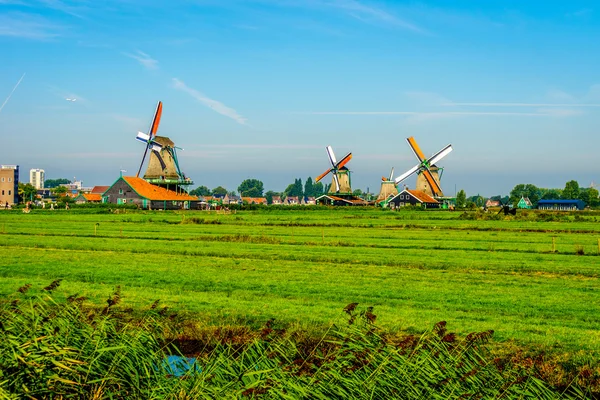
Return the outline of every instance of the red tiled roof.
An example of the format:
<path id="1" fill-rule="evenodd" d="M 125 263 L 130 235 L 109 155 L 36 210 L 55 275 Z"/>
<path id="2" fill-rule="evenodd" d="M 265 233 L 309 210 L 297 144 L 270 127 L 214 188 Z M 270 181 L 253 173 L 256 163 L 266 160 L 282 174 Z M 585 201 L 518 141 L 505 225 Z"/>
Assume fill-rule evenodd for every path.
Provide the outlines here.
<path id="1" fill-rule="evenodd" d="M 424 192 L 422 191 L 405 189 L 405 190 L 420 201 L 426 203 L 438 203 L 438 201 Z"/>
<path id="2" fill-rule="evenodd" d="M 97 193 L 86 193 L 81 195 L 88 201 L 98 201 L 98 202 L 102 201 L 102 197 L 101 194 Z"/>
<path id="3" fill-rule="evenodd" d="M 246 197 L 242 197 L 242 200 L 245 201 L 250 204 L 254 203 L 255 204 L 267 204 L 267 202 L 266 198 L 260 198 Z"/>
<path id="4" fill-rule="evenodd" d="M 94 186 L 91 191 L 92 194 L 102 194 L 111 187 L 109 186 Z"/>
<path id="5" fill-rule="evenodd" d="M 124 176 L 122 177 L 133 190 L 141 196 L 151 200 L 178 201 L 193 201 L 198 200 L 198 197 L 189 195 L 188 193 L 181 194 L 149 183 L 143 179 L 138 177 L 130 177 Z"/>

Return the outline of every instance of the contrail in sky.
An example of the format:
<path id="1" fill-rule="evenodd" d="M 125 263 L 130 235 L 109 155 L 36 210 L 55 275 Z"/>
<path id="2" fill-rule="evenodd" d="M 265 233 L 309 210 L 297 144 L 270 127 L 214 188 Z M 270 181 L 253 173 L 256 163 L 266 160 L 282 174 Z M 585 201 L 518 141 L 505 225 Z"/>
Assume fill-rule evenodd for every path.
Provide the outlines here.
<path id="1" fill-rule="evenodd" d="M 12 95 L 19 85 L 23 79 L 25 75 L 25 73 L 24 73 L 17 83 L 8 96 L 0 108 L 0 113 L 4 107 L 8 102 Z"/>

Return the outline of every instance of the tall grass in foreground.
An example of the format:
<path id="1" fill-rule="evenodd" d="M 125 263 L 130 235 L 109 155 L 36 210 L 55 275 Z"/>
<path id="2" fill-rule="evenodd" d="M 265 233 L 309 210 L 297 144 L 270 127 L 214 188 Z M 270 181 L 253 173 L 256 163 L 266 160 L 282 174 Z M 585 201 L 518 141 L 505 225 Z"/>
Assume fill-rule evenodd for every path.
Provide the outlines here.
<path id="1" fill-rule="evenodd" d="M 494 331 L 468 334 L 463 340 L 447 331 L 445 322 L 440 322 L 424 334 L 399 337 L 387 335 L 377 328 L 372 308 L 360 311 L 355 302 L 345 307 L 346 321 L 332 327 L 320 338 L 310 338 L 300 333 L 275 329 L 271 320 L 262 329 L 240 339 L 235 335 L 226 335 L 206 346 L 195 348 L 196 365 L 178 378 L 164 360 L 166 355 L 179 352 L 175 346 L 184 344 L 183 338 L 167 344 L 165 333 L 177 333 L 177 326 L 155 302 L 143 315 L 134 316 L 118 307 L 121 297 L 119 288 L 109 297 L 104 309 L 92 309 L 84 305 L 85 299 L 74 294 L 61 303 L 51 295 L 61 282 L 56 280 L 37 294 L 30 294 L 30 285 L 22 286 L 15 294 L 0 302 L 0 399 L 35 398 L 125 398 L 132 399 L 173 398 L 182 399 L 215 398 L 332 399 L 377 399 L 400 398 L 411 399 L 494 398 L 552 399 L 562 397 L 534 375 L 533 368 L 491 358 L 487 345 Z M 580 398 L 582 393 L 572 392 Z"/>

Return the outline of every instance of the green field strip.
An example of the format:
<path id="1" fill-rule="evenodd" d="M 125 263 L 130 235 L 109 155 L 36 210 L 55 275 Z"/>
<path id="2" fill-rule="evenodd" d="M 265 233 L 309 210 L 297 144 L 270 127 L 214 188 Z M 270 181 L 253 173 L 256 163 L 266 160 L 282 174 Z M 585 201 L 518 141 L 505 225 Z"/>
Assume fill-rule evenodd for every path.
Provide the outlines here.
<path id="1" fill-rule="evenodd" d="M 101 304 L 115 285 L 122 284 L 126 303 L 139 308 L 160 297 L 165 305 L 175 309 L 206 314 L 202 317 L 215 322 L 220 318 L 232 318 L 237 321 L 262 321 L 274 317 L 286 323 L 303 321 L 307 324 L 323 324 L 339 318 L 339 310 L 353 301 L 375 306 L 383 326 L 409 330 L 432 324 L 442 319 L 447 320 L 453 329 L 463 333 L 476 330 L 495 329 L 499 340 L 517 339 L 525 343 L 540 343 L 546 345 L 575 343 L 595 351 L 600 349 L 598 333 L 595 329 L 600 321 L 600 307 L 597 302 L 599 286 L 596 279 L 559 279 L 555 277 L 512 275 L 454 270 L 423 270 L 365 265 L 342 266 L 330 263 L 313 264 L 297 261 L 240 260 L 215 257 L 190 257 L 165 254 L 145 255 L 110 252 L 69 251 L 45 249 L 24 249 L 2 254 L 0 268 L 2 293 L 11 292 L 25 282 L 45 284 L 58 277 L 65 279 L 61 290 L 67 295 L 77 292 L 91 297 Z"/>

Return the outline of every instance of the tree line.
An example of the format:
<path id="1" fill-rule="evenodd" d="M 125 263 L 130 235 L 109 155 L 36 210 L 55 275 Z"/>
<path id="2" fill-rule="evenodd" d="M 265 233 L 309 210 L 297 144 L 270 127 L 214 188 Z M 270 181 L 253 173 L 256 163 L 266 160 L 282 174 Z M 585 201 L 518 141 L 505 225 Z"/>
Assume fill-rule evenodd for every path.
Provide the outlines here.
<path id="1" fill-rule="evenodd" d="M 540 188 L 532 184 L 518 184 L 513 188 L 508 196 L 496 195 L 489 198 L 488 200 L 499 201 L 503 204 L 512 204 L 515 208 L 522 197 L 527 198 L 531 201 L 533 207 L 537 207 L 539 200 L 582 200 L 587 206 L 594 207 L 600 206 L 600 194 L 598 190 L 592 187 L 588 188 L 584 187 L 580 187 L 578 182 L 574 180 L 569 180 L 563 189 L 557 188 Z M 482 207 L 488 199 L 482 196 L 478 195 L 468 197 L 463 189 L 457 193 L 456 200 L 456 204 L 458 208 Z"/>
<path id="2" fill-rule="evenodd" d="M 244 180 L 238 187 L 237 191 L 228 191 L 225 187 L 219 186 L 211 190 L 206 186 L 202 185 L 190 191 L 190 194 L 198 196 L 224 196 L 227 194 L 234 196 L 247 197 L 266 197 L 267 203 L 272 204 L 273 197 L 279 196 L 283 199 L 290 197 L 296 197 L 300 198 L 307 197 L 317 197 L 327 192 L 329 188 L 329 185 L 324 185 L 320 182 L 313 182 L 312 178 L 308 177 L 303 185 L 302 178 L 296 178 L 293 183 L 289 184 L 283 192 L 278 192 L 270 190 L 265 192 L 263 182 L 254 178 Z"/>

